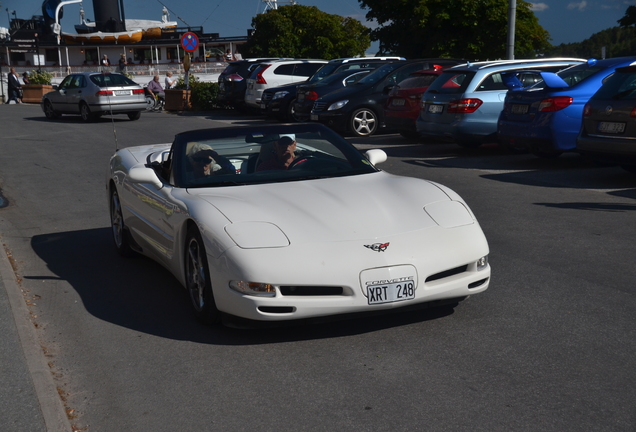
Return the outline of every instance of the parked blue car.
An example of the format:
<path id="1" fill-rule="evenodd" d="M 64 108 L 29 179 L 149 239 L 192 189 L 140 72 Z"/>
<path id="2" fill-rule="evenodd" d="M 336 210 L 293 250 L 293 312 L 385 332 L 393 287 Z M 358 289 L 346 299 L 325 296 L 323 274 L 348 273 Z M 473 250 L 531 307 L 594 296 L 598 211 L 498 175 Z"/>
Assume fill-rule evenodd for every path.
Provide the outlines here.
<path id="1" fill-rule="evenodd" d="M 581 128 L 583 109 L 586 103 L 617 68 L 627 66 L 636 61 L 636 57 L 622 57 L 600 60 L 591 59 L 586 62 L 555 73 L 541 72 L 542 81 L 525 88 L 513 77 L 505 76 L 504 81 L 510 90 L 506 94 L 503 110 L 500 114 L 498 124 L 498 137 L 501 144 L 514 149 L 527 150 L 540 157 L 556 157 L 567 151 L 576 151 L 576 140 Z"/>

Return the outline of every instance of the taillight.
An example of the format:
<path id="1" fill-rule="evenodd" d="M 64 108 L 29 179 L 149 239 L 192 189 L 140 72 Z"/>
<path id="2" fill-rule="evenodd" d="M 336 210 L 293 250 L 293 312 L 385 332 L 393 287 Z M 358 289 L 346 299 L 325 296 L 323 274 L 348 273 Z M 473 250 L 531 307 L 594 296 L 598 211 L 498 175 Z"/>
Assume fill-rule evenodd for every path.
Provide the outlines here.
<path id="1" fill-rule="evenodd" d="M 584 117 L 587 117 L 591 115 L 591 111 L 592 111 L 590 102 L 589 104 L 588 102 L 584 107 L 583 114 Z"/>
<path id="2" fill-rule="evenodd" d="M 113 91 L 107 90 L 101 90 L 96 93 L 96 96 L 111 96 L 113 95 Z"/>
<path id="3" fill-rule="evenodd" d="M 309 91 L 305 93 L 305 99 L 308 100 L 314 101 L 318 99 L 319 97 L 319 95 L 314 91 Z"/>
<path id="4" fill-rule="evenodd" d="M 236 74 L 232 74 L 226 77 L 225 80 L 231 82 L 239 82 L 243 80 L 243 78 L 241 75 L 234 73 Z"/>
<path id="5" fill-rule="evenodd" d="M 630 113 L 630 117 L 635 118 L 636 118 L 636 107 L 634 107 Z"/>
<path id="6" fill-rule="evenodd" d="M 449 102 L 447 113 L 473 113 L 481 106 L 483 102 L 479 99 L 472 99 L 471 98 L 467 99 L 457 100 Z"/>
<path id="7" fill-rule="evenodd" d="M 144 90 L 142 89 L 133 89 L 132 93 L 135 94 L 144 94 Z"/>
<path id="8" fill-rule="evenodd" d="M 542 100 L 537 111 L 542 112 L 552 112 L 561 110 L 567 107 L 572 103 L 573 99 L 572 97 L 564 96 L 560 96 L 558 97 L 550 98 Z"/>
<path id="9" fill-rule="evenodd" d="M 262 73 L 272 65 L 264 65 L 257 74 L 256 79 L 256 83 L 259 84 L 267 84 L 266 80 L 263 78 Z"/>

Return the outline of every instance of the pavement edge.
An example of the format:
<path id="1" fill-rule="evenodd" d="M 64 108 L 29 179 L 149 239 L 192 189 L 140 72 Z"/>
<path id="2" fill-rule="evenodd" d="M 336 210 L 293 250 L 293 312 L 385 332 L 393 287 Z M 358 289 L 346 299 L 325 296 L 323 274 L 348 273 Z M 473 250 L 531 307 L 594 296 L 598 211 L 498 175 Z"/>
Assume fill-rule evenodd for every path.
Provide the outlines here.
<path id="1" fill-rule="evenodd" d="M 4 248 L 0 253 L 0 275 L 8 297 L 21 345 L 39 404 L 47 430 L 53 432 L 72 432 L 72 427 L 66 415 L 65 409 L 58 393 L 56 385 L 41 348 L 34 325 L 30 319 L 30 313 L 27 307 L 16 279 L 15 273 Z"/>

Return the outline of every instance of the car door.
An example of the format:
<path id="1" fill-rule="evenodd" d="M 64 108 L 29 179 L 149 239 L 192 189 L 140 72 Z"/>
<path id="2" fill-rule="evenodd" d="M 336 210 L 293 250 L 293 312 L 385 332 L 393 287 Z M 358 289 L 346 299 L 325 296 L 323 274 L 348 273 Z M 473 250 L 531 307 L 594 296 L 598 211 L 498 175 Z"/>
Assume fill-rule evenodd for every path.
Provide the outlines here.
<path id="1" fill-rule="evenodd" d="M 66 99 L 67 109 L 71 112 L 75 113 L 79 113 L 79 102 L 87 97 L 86 90 L 87 86 L 86 77 L 83 75 L 75 75 L 71 81 L 66 93 Z"/>
<path id="2" fill-rule="evenodd" d="M 69 112 L 68 107 L 67 96 L 68 90 L 71 84 L 75 77 L 75 75 L 69 75 L 65 77 L 58 87 L 56 91 L 48 93 L 46 97 L 52 104 L 54 109 L 59 112 Z"/>
<path id="3" fill-rule="evenodd" d="M 130 229 L 135 231 L 136 237 L 142 239 L 142 247 L 154 256 L 159 261 L 167 265 L 173 260 L 175 251 L 175 233 L 176 219 L 180 220 L 187 211 L 184 203 L 174 197 L 174 193 L 177 189 L 162 178 L 162 184 L 159 188 L 156 184 L 148 183 L 128 183 L 121 193 L 129 196 L 123 197 L 122 202 L 130 203 L 130 208 L 126 209 L 134 215 L 128 222 Z"/>

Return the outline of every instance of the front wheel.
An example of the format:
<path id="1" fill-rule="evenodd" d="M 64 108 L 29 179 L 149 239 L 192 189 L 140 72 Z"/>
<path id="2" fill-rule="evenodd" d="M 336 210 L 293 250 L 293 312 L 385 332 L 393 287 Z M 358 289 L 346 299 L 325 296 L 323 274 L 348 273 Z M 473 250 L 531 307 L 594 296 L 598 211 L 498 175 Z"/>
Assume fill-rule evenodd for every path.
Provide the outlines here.
<path id="1" fill-rule="evenodd" d="M 201 235 L 196 227 L 192 226 L 188 230 L 186 238 L 184 257 L 186 287 L 189 294 L 194 311 L 195 318 L 198 322 L 208 325 L 216 323 L 220 321 L 220 313 L 217 308 L 215 302 L 212 289 L 208 264 L 205 249 Z"/>
<path id="2" fill-rule="evenodd" d="M 378 126 L 378 118 L 374 111 L 368 108 L 361 108 L 354 111 L 350 119 L 350 128 L 353 134 L 359 137 L 364 137 L 373 135 L 376 131 Z"/>
<path id="3" fill-rule="evenodd" d="M 46 118 L 51 119 L 56 119 L 60 116 L 59 115 L 54 109 L 52 104 L 50 100 L 46 100 L 44 103 L 44 111 Z"/>
<path id="4" fill-rule="evenodd" d="M 133 251 L 130 244 L 129 234 L 125 226 L 121 207 L 121 203 L 117 192 L 114 188 L 111 192 L 110 207 L 111 228 L 114 242 L 117 251 L 121 256 L 128 257 L 133 255 Z"/>

